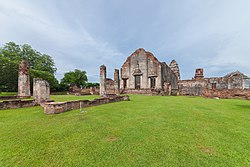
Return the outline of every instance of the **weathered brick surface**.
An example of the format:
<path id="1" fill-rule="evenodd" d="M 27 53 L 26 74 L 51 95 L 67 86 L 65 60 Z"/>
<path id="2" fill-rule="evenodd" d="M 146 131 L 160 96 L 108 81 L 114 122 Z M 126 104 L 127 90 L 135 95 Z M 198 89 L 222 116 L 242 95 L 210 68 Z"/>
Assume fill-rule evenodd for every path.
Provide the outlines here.
<path id="1" fill-rule="evenodd" d="M 102 96 L 106 94 L 106 67 L 107 66 L 103 65 L 101 66 L 100 67 L 100 96 Z"/>
<path id="2" fill-rule="evenodd" d="M 218 90 L 212 89 L 205 89 L 203 92 L 203 96 L 206 97 L 211 97 L 228 98 L 234 98 L 245 99 L 249 99 L 250 97 L 250 90 L 244 89 L 222 89 L 220 90 L 216 89 Z"/>
<path id="3" fill-rule="evenodd" d="M 179 81 L 179 94 L 185 96 L 202 96 L 202 95 L 203 90 L 207 87 L 207 83 L 206 80 L 183 80 Z"/>
<path id="4" fill-rule="evenodd" d="M 176 61 L 174 60 L 173 59 L 169 65 L 170 68 L 174 73 L 177 77 L 178 80 L 180 80 L 180 74 L 179 67 Z"/>
<path id="5" fill-rule="evenodd" d="M 132 89 L 134 93 L 135 92 L 138 92 L 143 93 L 144 91 L 147 95 L 148 93 L 149 92 L 145 89 L 152 89 L 164 91 L 164 83 L 166 82 L 170 85 L 172 86 L 168 87 L 174 90 L 179 89 L 178 88 L 178 80 L 179 74 L 178 65 L 174 60 L 171 65 L 171 68 L 176 71 L 172 71 L 170 67 L 164 62 L 159 62 L 157 58 L 151 53 L 144 50 L 145 49 L 139 48 L 141 49 L 137 49 L 134 53 L 129 56 L 122 66 L 121 71 L 121 81 L 120 85 L 121 89 L 121 92 L 131 92 Z M 140 88 L 136 87 L 137 83 L 136 85 L 135 79 L 140 77 Z M 137 89 L 139 91 L 137 91 L 133 89 Z M 172 92 L 170 89 L 170 93 Z"/>
<path id="6" fill-rule="evenodd" d="M 44 106 L 44 112 L 47 114 L 56 114 L 71 110 L 80 109 L 80 107 L 84 108 L 85 107 L 95 106 L 105 104 L 114 102 L 125 101 L 129 100 L 129 98 L 128 96 L 106 95 L 108 97 L 105 97 L 97 99 L 91 101 L 87 100 L 82 100 L 63 102 L 55 102 L 45 103 Z"/>
<path id="7" fill-rule="evenodd" d="M 33 81 L 33 96 L 36 101 L 36 102 L 41 103 L 45 102 L 50 100 L 50 87 L 48 82 L 40 78 L 34 78 Z"/>
<path id="8" fill-rule="evenodd" d="M 81 88 L 83 89 L 76 87 L 78 86 L 71 86 L 69 89 L 69 94 L 80 96 L 87 95 L 99 95 L 100 92 L 99 87 Z"/>
<path id="9" fill-rule="evenodd" d="M 21 97 L 25 97 L 23 98 L 30 97 L 31 93 L 30 95 L 30 67 L 28 62 L 24 60 L 20 62 L 18 72 L 18 96 Z"/>
<path id="10" fill-rule="evenodd" d="M 0 102 L 0 108 L 1 110 L 6 109 L 11 109 L 20 108 L 27 107 L 36 106 L 39 104 L 34 101 L 36 100 L 12 100 L 10 101 L 6 101 Z"/>
<path id="11" fill-rule="evenodd" d="M 249 97 L 250 85 L 250 80 L 248 77 L 241 73 L 237 71 L 229 74 L 223 77 L 204 78 L 203 73 L 203 69 L 197 69 L 196 72 L 194 79 L 190 80 L 183 80 L 179 81 L 179 91 L 180 95 L 184 95 L 201 96 L 209 97 L 230 98 L 243 98 L 245 99 Z"/>
<path id="12" fill-rule="evenodd" d="M 117 69 L 115 69 L 114 74 L 114 93 L 118 95 L 120 94 L 120 83 L 119 70 Z"/>

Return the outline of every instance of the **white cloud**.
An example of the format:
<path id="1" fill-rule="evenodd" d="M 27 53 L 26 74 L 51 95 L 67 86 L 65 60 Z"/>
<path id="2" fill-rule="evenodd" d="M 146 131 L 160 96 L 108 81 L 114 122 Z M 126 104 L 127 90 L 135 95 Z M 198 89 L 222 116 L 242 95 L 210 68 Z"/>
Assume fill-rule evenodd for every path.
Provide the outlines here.
<path id="1" fill-rule="evenodd" d="M 162 61 L 171 61 L 171 59 L 176 59 L 181 67 L 182 78 L 192 78 L 195 67 L 204 67 L 205 71 L 208 76 L 217 75 L 223 75 L 231 70 L 240 70 L 249 75 L 250 67 L 248 66 L 250 49 L 249 45 L 250 41 L 250 13 L 248 9 L 250 5 L 250 1 L 246 0 L 223 0 L 219 1 L 215 0 L 208 1 L 204 0 L 174 1 L 108 1 L 98 0 L 88 1 L 55 1 L 7 0 L 9 1 L 0 0 L 0 19 L 2 24 L 0 27 L 0 39 L 2 44 L 9 41 L 14 41 L 20 44 L 27 43 L 31 44 L 35 49 L 53 56 L 57 65 L 59 77 L 65 72 L 78 68 L 86 70 L 92 80 L 98 81 L 99 73 L 99 66 L 103 64 L 107 65 L 110 77 L 112 77 L 114 68 L 119 68 L 123 62 L 133 51 L 139 47 L 143 47 L 152 52 Z"/>

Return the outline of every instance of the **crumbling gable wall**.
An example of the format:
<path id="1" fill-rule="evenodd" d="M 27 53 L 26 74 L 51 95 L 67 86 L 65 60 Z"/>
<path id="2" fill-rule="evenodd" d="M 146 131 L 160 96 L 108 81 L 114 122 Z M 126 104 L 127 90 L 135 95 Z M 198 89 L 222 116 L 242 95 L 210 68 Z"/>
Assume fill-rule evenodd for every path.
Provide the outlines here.
<path id="1" fill-rule="evenodd" d="M 168 85 L 166 86 L 168 87 L 163 89 L 168 89 L 169 92 L 170 90 L 170 95 L 177 95 L 178 89 L 178 77 L 176 75 L 171 69 L 164 61 L 162 64 L 161 62 L 162 70 L 162 81 L 163 85 Z"/>
<path id="2" fill-rule="evenodd" d="M 141 48 L 137 50 L 131 55 L 130 55 L 122 66 L 121 71 L 121 87 L 124 88 L 131 89 L 135 89 L 135 75 L 140 75 L 141 84 L 139 88 L 144 89 L 150 88 L 150 77 L 155 77 L 155 88 L 162 88 L 161 75 L 161 64 L 153 54 L 149 52 L 147 52 L 143 49 Z M 125 82 L 127 83 L 125 85 L 124 81 Z"/>
<path id="3" fill-rule="evenodd" d="M 174 60 L 173 59 L 169 65 L 170 68 L 174 73 L 177 77 L 178 80 L 180 80 L 180 74 L 179 67 L 176 61 Z"/>

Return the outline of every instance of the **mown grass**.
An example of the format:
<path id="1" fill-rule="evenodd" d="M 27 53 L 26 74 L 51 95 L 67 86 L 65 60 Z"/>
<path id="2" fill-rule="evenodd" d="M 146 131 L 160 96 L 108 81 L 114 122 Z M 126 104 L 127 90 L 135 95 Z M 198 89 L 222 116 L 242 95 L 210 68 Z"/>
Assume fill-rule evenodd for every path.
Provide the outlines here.
<path id="1" fill-rule="evenodd" d="M 44 115 L 42 107 L 35 107 L 11 110 L 0 110 L 0 166 L 250 166 L 250 102 L 243 100 L 224 100 L 206 99 L 198 97 L 186 97 L 148 96 L 132 95 L 131 101 L 127 101 L 86 108 L 86 112 L 83 113 L 76 110 L 57 115 Z"/>
<path id="2" fill-rule="evenodd" d="M 12 96 L 17 95 L 17 92 L 0 92 L 0 96 Z"/>
<path id="3" fill-rule="evenodd" d="M 96 98 L 99 98 L 99 96 L 95 95 L 87 95 L 83 96 L 67 95 L 50 95 L 50 98 L 55 101 L 58 102 L 72 101 L 77 100 L 92 100 Z"/>

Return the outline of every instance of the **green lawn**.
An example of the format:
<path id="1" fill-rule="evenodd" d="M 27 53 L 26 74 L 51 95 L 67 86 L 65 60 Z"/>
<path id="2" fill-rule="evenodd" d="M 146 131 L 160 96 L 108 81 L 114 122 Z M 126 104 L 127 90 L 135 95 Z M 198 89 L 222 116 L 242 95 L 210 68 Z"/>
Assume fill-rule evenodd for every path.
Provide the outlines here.
<path id="1" fill-rule="evenodd" d="M 242 167 L 250 166 L 250 101 L 242 100 L 224 100 L 206 99 L 199 97 L 180 97 L 131 95 L 131 101 L 127 101 L 86 108 L 86 112 L 80 114 L 79 110 L 70 111 L 57 115 L 44 115 L 42 107 L 34 107 L 22 109 L 6 110 L 0 110 L 0 166 L 226 166 L 244 166 Z M 51 98 L 60 100 L 56 96 Z M 70 99 L 74 98 L 69 96 Z"/>
<path id="2" fill-rule="evenodd" d="M 12 96 L 17 95 L 17 92 L 2 92 L 1 91 L 0 96 Z"/>
<path id="3" fill-rule="evenodd" d="M 77 100 L 92 100 L 96 98 L 98 98 L 101 96 L 93 95 L 78 96 L 72 95 L 50 95 L 50 98 L 55 101 L 58 102 L 70 101 Z"/>

